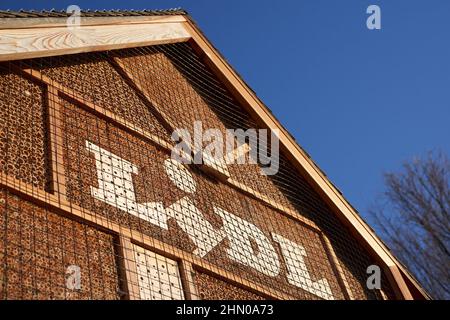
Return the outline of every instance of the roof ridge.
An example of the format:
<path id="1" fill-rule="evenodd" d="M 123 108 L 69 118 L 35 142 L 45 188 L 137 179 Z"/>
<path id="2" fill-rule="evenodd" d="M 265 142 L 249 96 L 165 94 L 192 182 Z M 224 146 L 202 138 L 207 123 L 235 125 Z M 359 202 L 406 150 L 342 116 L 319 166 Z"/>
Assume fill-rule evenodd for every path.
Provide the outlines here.
<path id="1" fill-rule="evenodd" d="M 109 17 L 142 16 L 172 15 L 188 15 L 187 11 L 181 8 L 171 8 L 169 9 L 143 9 L 139 10 L 129 9 L 83 9 L 80 11 L 81 17 Z M 47 9 L 37 10 L 31 9 L 9 10 L 0 10 L 0 18 L 31 18 L 54 17 L 67 17 L 71 16 L 71 13 L 67 13 L 66 9 L 58 10 L 53 8 L 49 10 Z"/>

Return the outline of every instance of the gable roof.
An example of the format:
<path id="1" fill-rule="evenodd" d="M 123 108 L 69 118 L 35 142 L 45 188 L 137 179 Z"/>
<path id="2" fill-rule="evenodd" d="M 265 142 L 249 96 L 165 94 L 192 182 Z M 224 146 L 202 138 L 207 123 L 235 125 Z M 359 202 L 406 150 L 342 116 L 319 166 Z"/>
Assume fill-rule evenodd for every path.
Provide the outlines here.
<path id="1" fill-rule="evenodd" d="M 44 40 L 56 36 L 65 37 L 64 32 L 67 32 L 65 22 L 69 15 L 64 11 L 0 11 L 0 36 L 7 35 L 0 43 L 0 61 L 15 60 L 75 53 L 107 50 L 148 45 L 189 41 L 202 52 L 207 63 L 248 111 L 257 119 L 268 128 L 276 128 L 280 130 L 280 144 L 294 165 L 308 180 L 313 187 L 352 233 L 382 264 L 392 283 L 395 283 L 400 296 L 406 299 L 421 298 L 431 298 L 403 265 L 396 259 L 387 247 L 327 177 L 270 111 L 199 29 L 191 17 L 183 9 L 171 9 L 167 10 L 109 10 L 81 11 L 82 22 L 80 27 L 84 30 L 96 30 L 96 34 L 90 34 L 90 42 L 86 45 L 79 41 L 68 43 L 56 40 L 50 42 Z M 83 34 L 73 29 L 70 33 L 83 39 Z M 26 42 L 31 38 L 36 40 L 31 46 Z M 107 44 L 103 39 L 105 35 L 109 35 Z M 110 35 L 118 34 L 117 40 Z"/>

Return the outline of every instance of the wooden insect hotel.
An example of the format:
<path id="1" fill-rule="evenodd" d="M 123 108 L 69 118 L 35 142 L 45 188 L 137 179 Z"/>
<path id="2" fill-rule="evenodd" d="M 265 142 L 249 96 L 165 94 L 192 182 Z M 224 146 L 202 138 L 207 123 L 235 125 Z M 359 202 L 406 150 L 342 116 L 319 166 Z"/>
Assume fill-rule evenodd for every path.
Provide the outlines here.
<path id="1" fill-rule="evenodd" d="M 54 11 L 32 12 L 0 11 L 0 299 L 429 299 L 427 294 L 305 152 L 205 37 L 190 17 L 182 10 L 145 11 L 83 11 L 78 25 L 67 25 L 69 14 Z M 204 150 L 198 154 L 185 136 L 174 136 L 178 129 L 193 138 L 200 127 L 205 132 L 223 133 L 224 138 L 231 131 L 261 133 L 248 136 L 227 157 L 247 160 L 222 162 L 204 157 Z M 268 163 L 249 161 L 253 141 L 261 149 L 275 146 L 274 136 L 259 132 L 276 132 L 277 145 L 266 155 L 276 155 L 276 174 L 262 174 Z M 373 265 L 380 267 L 381 288 L 367 286 L 368 267 Z M 186 146 L 185 158 L 198 157 L 204 161 L 188 163 L 173 158 L 174 147 Z"/>

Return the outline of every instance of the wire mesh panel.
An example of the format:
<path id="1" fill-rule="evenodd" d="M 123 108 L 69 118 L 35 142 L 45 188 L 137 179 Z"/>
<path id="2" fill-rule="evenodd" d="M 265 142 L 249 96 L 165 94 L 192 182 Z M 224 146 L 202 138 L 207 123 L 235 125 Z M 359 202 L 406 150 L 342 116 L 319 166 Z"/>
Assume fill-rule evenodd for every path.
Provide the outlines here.
<path id="1" fill-rule="evenodd" d="M 194 278 L 195 284 L 198 289 L 200 293 L 200 299 L 209 300 L 218 300 L 222 299 L 231 300 L 263 300 L 267 298 L 256 293 L 243 289 L 228 282 L 222 280 L 200 271 L 195 271 Z"/>
<path id="2" fill-rule="evenodd" d="M 366 268 L 374 262 L 369 253 L 359 245 L 307 181 L 289 162 L 283 153 L 276 162 L 280 169 L 275 176 L 261 175 L 262 163 L 228 164 L 221 169 L 227 170 L 227 177 L 220 177 L 196 164 L 183 164 L 173 159 L 171 134 L 178 127 L 193 133 L 196 121 L 202 121 L 203 129 L 214 128 L 225 134 L 227 129 L 262 128 L 237 101 L 188 43 L 175 44 L 18 61 L 0 64 L 0 165 L 2 190 L 0 248 L 2 262 L 0 278 L 2 298 L 85 299 L 347 299 L 375 299 L 383 297 L 380 292 L 366 288 Z M 383 292 L 389 297 L 393 297 L 389 283 L 383 278 Z M 270 142 L 258 137 L 256 141 L 270 146 Z M 45 268 L 41 270 L 40 257 L 45 258 Z M 253 137 L 249 137 L 244 144 L 252 145 Z M 50 239 L 41 248 L 41 239 Z"/>
<path id="3" fill-rule="evenodd" d="M 180 275 L 178 263 L 175 261 L 135 245 L 133 247 L 135 255 L 136 264 L 140 295 L 140 298 L 146 300 L 183 300 L 184 296 L 182 283 Z"/>
<path id="4" fill-rule="evenodd" d="M 0 251 L 1 261 L 0 269 L 2 288 L 0 295 L 3 299 L 119 299 L 121 295 L 115 248 L 116 241 L 113 236 L 89 226 L 59 215 L 29 202 L 1 188 L 0 193 L 0 221 L 2 222 Z"/>
<path id="5" fill-rule="evenodd" d="M 46 120 L 46 104 L 45 87 L 41 84 L 37 83 L 17 74 L 13 73 L 7 68 L 0 69 L 0 170 L 25 182 L 39 188 L 44 188 L 46 183 L 48 168 L 47 170 L 46 143 L 47 139 Z"/>

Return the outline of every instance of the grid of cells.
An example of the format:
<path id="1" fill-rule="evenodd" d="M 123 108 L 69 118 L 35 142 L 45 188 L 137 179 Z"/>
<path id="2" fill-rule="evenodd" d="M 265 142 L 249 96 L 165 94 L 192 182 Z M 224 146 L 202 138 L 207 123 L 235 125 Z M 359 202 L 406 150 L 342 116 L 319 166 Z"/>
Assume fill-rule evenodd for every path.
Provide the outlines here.
<path id="1" fill-rule="evenodd" d="M 53 80 L 69 89 L 72 94 L 80 96 L 86 103 L 94 105 L 98 112 L 105 110 L 113 113 L 116 118 L 122 118 L 129 123 L 130 126 L 141 131 L 146 131 L 156 135 L 164 140 L 170 141 L 170 135 L 161 123 L 162 119 L 157 119 L 154 115 L 152 110 L 141 96 L 134 90 L 130 90 L 130 86 L 116 68 L 108 62 L 107 53 L 100 53 L 93 55 L 74 55 L 58 57 L 53 57 L 32 61 L 31 64 L 45 76 L 47 76 Z"/>
<path id="2" fill-rule="evenodd" d="M 196 271 L 194 277 L 196 285 L 200 294 L 200 299 L 205 300 L 218 300 L 222 299 L 231 300 L 263 300 L 267 297 L 264 297 L 248 290 L 244 289 L 212 276 L 200 271 Z"/>
<path id="3" fill-rule="evenodd" d="M 170 157 L 173 144 L 171 134 L 175 128 L 185 128 L 192 133 L 195 121 L 202 121 L 204 128 L 216 128 L 223 133 L 228 129 L 261 128 L 218 77 L 207 66 L 188 42 L 175 44 L 18 61 L 0 64 L 0 116 L 0 165 L 1 183 L 15 192 L 4 191 L 2 216 L 0 287 L 2 298 L 70 299 L 267 299 L 381 299 L 382 293 L 366 288 L 366 268 L 375 262 L 350 234 L 321 198 L 282 153 L 279 160 L 279 173 L 274 176 L 261 175 L 262 164 L 229 164 L 208 170 L 203 166 L 181 164 Z M 59 236 L 64 239 L 46 244 L 48 252 L 57 251 L 60 256 L 49 254 L 46 269 L 52 276 L 47 279 L 40 276 L 29 279 L 24 275 L 38 263 L 22 257 L 38 255 L 38 241 L 23 246 L 20 238 L 14 240 L 10 231 L 15 229 L 33 233 L 43 239 Z M 45 216 L 45 228 L 37 222 L 21 222 L 22 216 Z M 383 277 L 383 295 L 394 297 L 389 284 Z M 251 147 L 254 137 L 247 137 L 245 144 Z M 35 289 L 45 279 L 47 287 Z M 227 177 L 217 175 L 215 171 L 227 172 Z"/>
<path id="4" fill-rule="evenodd" d="M 0 219 L 2 227 L 0 231 L 0 298 L 5 299 L 43 299 L 47 300 L 60 299 L 78 300 L 83 299 L 120 299 L 123 294 L 120 287 L 120 275 L 116 266 L 118 258 L 115 249 L 116 240 L 113 236 L 86 225 L 64 217 L 22 199 L 4 189 L 0 189 Z"/>
<path id="5" fill-rule="evenodd" d="M 143 300 L 183 300 L 184 298 L 183 288 L 178 265 L 176 261 L 165 257 L 139 246 L 133 245 L 134 249 L 140 297 Z"/>
<path id="6" fill-rule="evenodd" d="M 0 67 L 0 170 L 9 174 L 36 187 L 44 188 L 46 183 L 47 171 L 45 151 L 46 147 L 45 109 L 45 91 L 43 86 L 15 73 L 10 67 Z"/>

